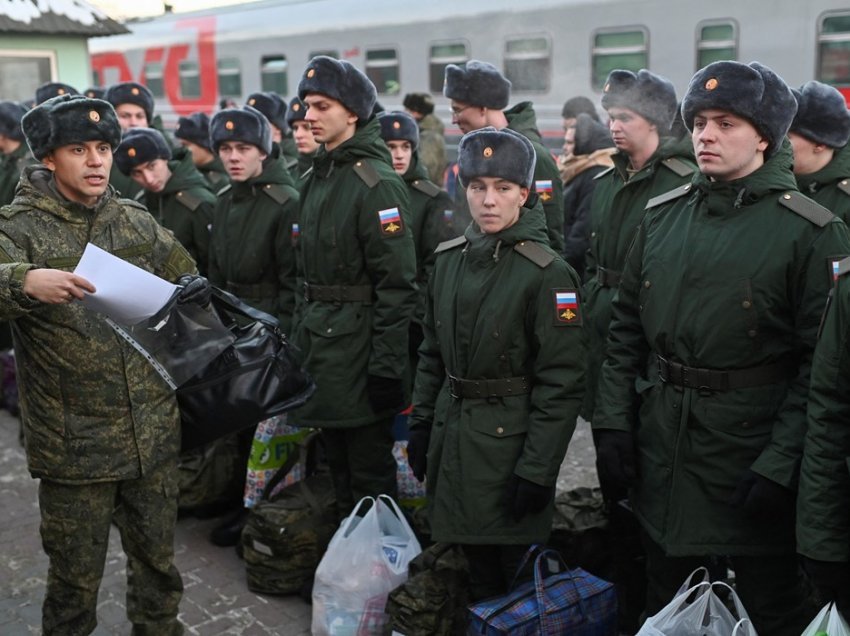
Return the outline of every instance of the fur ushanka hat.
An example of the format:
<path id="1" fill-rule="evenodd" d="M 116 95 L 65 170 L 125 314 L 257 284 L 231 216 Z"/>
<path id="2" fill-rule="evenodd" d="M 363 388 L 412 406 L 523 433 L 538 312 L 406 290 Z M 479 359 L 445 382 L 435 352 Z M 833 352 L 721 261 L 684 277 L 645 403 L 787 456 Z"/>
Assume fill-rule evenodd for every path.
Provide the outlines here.
<path id="1" fill-rule="evenodd" d="M 458 147 L 458 161 L 460 182 L 466 187 L 474 177 L 497 177 L 530 188 L 533 184 L 533 178 L 536 160 L 536 156 L 533 145 L 526 137 L 510 129 L 497 130 L 489 126 L 468 133 L 462 137 Z"/>
<path id="2" fill-rule="evenodd" d="M 154 100 L 152 93 L 146 86 L 133 82 L 122 82 L 108 87 L 103 98 L 117 108 L 119 105 L 127 103 L 136 105 L 142 108 L 146 115 L 148 126 L 153 122 Z"/>
<path id="3" fill-rule="evenodd" d="M 286 121 L 287 105 L 278 94 L 271 92 L 252 93 L 246 100 L 246 104 L 254 108 L 264 115 L 269 121 L 280 130 L 285 130 L 286 126 Z"/>
<path id="4" fill-rule="evenodd" d="M 73 87 L 67 84 L 59 82 L 47 82 L 38 87 L 35 94 L 35 104 L 38 105 L 54 97 L 62 95 L 75 95 L 79 94 L 79 91 Z"/>
<path id="5" fill-rule="evenodd" d="M 369 78 L 350 63 L 344 60 L 339 60 L 326 56 L 316 56 L 308 63 L 298 87 L 298 96 L 302 101 L 309 93 L 318 93 L 336 100 L 357 116 L 359 125 L 371 119 L 377 98 L 377 90 Z"/>
<path id="6" fill-rule="evenodd" d="M 419 139 L 419 134 L 418 127 L 415 120 L 407 113 L 399 111 L 393 111 L 389 112 L 384 112 L 378 115 L 378 119 L 381 126 L 381 137 L 385 142 L 395 140 L 404 140 L 410 142 L 414 150 L 418 147 Z"/>
<path id="7" fill-rule="evenodd" d="M 677 110 L 677 100 L 673 84 L 668 80 L 647 70 L 643 69 L 636 74 L 628 70 L 614 70 L 610 72 L 603 89 L 601 104 L 606 110 L 613 107 L 627 108 L 637 113 L 657 126 L 661 135 L 668 134 Z"/>
<path id="8" fill-rule="evenodd" d="M 212 151 L 209 133 L 210 120 L 207 114 L 202 112 L 196 112 L 178 119 L 178 125 L 174 133 L 175 138 L 189 141 L 207 149 Z"/>
<path id="9" fill-rule="evenodd" d="M 0 101 L 0 135 L 4 136 L 19 142 L 25 141 L 25 137 L 21 125 L 21 120 L 27 110 L 24 106 L 17 102 L 9 101 Z"/>
<path id="10" fill-rule="evenodd" d="M 305 105 L 297 95 L 290 100 L 286 116 L 286 124 L 291 127 L 294 122 L 299 121 L 303 121 L 305 118 L 307 109 Z"/>
<path id="11" fill-rule="evenodd" d="M 429 93 L 413 92 L 405 95 L 403 102 L 403 107 L 411 111 L 424 115 L 428 115 L 433 113 L 435 106 L 433 98 Z"/>
<path id="12" fill-rule="evenodd" d="M 511 82 L 500 73 L 496 67 L 489 63 L 476 60 L 469 60 L 462 66 L 451 64 L 447 65 L 445 69 L 443 94 L 447 98 L 471 105 L 497 110 L 503 110 L 509 103 L 511 87 Z"/>
<path id="13" fill-rule="evenodd" d="M 816 81 L 809 81 L 798 90 L 792 89 L 797 105 L 797 111 L 789 130 L 802 136 L 818 144 L 823 144 L 834 149 L 840 148 L 846 145 L 850 139 L 850 115 L 844 97 L 836 88 Z"/>
<path id="14" fill-rule="evenodd" d="M 217 154 L 221 143 L 227 141 L 240 141 L 255 145 L 268 156 L 272 151 L 272 144 L 271 127 L 265 116 L 252 107 L 247 105 L 240 109 L 227 109 L 217 112 L 213 117 L 210 123 L 210 140 L 213 151 Z"/>
<path id="15" fill-rule="evenodd" d="M 54 149 L 65 145 L 89 141 L 105 141 L 114 149 L 120 144 L 122 131 L 115 111 L 111 104 L 103 100 L 87 98 L 81 95 L 71 95 L 65 94 L 50 99 L 29 111 L 22 117 L 21 125 L 28 144 L 35 158 L 41 160 Z"/>
<path id="16" fill-rule="evenodd" d="M 158 159 L 170 160 L 172 156 L 171 150 L 166 140 L 158 130 L 150 128 L 134 128 L 127 131 L 118 147 L 114 153 L 114 160 L 120 171 L 128 176 L 134 168 L 142 164 Z"/>

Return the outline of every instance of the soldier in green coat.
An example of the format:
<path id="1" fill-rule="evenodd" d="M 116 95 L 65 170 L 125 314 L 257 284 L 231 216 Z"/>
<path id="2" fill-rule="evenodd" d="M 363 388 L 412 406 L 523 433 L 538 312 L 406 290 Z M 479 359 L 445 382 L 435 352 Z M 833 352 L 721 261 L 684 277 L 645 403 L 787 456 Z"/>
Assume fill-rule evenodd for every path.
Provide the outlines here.
<path id="1" fill-rule="evenodd" d="M 41 538 L 50 563 L 43 609 L 43 634 L 89 634 L 95 627 L 98 592 L 113 522 L 118 527 L 128 562 L 127 612 L 135 634 L 182 634 L 177 617 L 183 582 L 173 563 L 173 535 L 177 514 L 177 458 L 180 442 L 180 420 L 174 394 L 149 363 L 110 328 L 103 318 L 76 301 L 96 291 L 90 282 L 72 273 L 88 242 L 166 280 L 189 282 L 177 300 L 209 299 L 209 283 L 196 276 L 181 276 L 195 271 L 187 251 L 137 203 L 118 198 L 107 182 L 114 149 L 119 144 L 121 132 L 114 109 L 106 101 L 66 95 L 51 99 L 27 113 L 21 122 L 31 150 L 44 165 L 25 168 L 14 202 L 0 210 L 0 318 L 12 320 L 29 471 L 40 480 Z"/>
<path id="2" fill-rule="evenodd" d="M 556 479 L 575 425 L 582 396 L 586 357 L 577 274 L 549 246 L 543 217 L 533 209 L 539 206 L 532 191 L 535 157 L 533 145 L 523 136 L 511 130 L 486 127 L 465 135 L 459 144 L 459 175 L 466 188 L 473 220 L 463 236 L 441 244 L 428 288 L 428 306 L 414 392 L 409 459 L 415 475 L 422 481 L 426 476 L 432 537 L 436 541 L 461 544 L 470 561 L 471 596 L 475 599 L 506 593 L 522 557 L 532 543 L 546 543 L 551 529 Z"/>
<path id="3" fill-rule="evenodd" d="M 798 90 L 792 89 L 798 104 L 798 109 L 788 134 L 794 152 L 794 171 L 800 191 L 830 210 L 846 223 L 850 220 L 850 151 L 847 146 L 850 135 L 850 115 L 843 95 L 834 87 L 811 80 Z"/>
<path id="4" fill-rule="evenodd" d="M 832 280 L 831 259 L 850 253 L 847 228 L 836 216 L 796 191 L 786 133 L 796 110 L 796 99 L 782 79 L 763 65 L 723 61 L 708 65 L 693 76 L 682 104 L 683 119 L 691 133 L 700 172 L 692 182 L 650 201 L 627 257 L 617 296 L 593 423 L 598 449 L 597 466 L 601 483 L 630 489 L 631 502 L 645 535 L 648 583 L 647 614 L 654 614 L 669 602 L 688 574 L 711 557 L 729 556 L 741 599 L 760 634 L 798 636 L 817 611 L 795 555 L 794 504 L 806 426 L 806 403 L 812 355 L 821 314 Z"/>
<path id="5" fill-rule="evenodd" d="M 180 144 L 188 149 L 191 153 L 195 166 L 204 177 L 214 193 L 218 193 L 229 184 L 229 177 L 219 156 L 213 152 L 209 136 L 209 117 L 204 113 L 198 112 L 186 117 L 180 117 L 174 135 Z"/>
<path id="6" fill-rule="evenodd" d="M 134 82 L 121 82 L 108 87 L 104 96 L 104 100 L 112 104 L 118 116 L 123 133 L 134 128 L 147 128 L 153 126 L 154 116 L 154 97 L 150 90 L 144 85 Z M 143 188 L 128 176 L 123 174 L 114 164 L 110 178 L 110 184 L 124 197 L 138 200 L 142 196 Z"/>
<path id="7" fill-rule="evenodd" d="M 120 170 L 142 186 L 146 192 L 142 202 L 162 225 L 173 232 L 175 236 L 193 257 L 201 274 L 206 274 L 210 242 L 210 231 L 216 199 L 214 194 L 208 189 L 207 183 L 194 166 L 191 153 L 186 148 L 175 151 L 173 159 L 171 149 L 160 132 L 151 128 L 136 128 L 126 132 L 121 143 L 116 150 L 114 160 Z"/>
<path id="8" fill-rule="evenodd" d="M 286 117 L 286 122 L 292 132 L 298 155 L 297 163 L 290 168 L 290 174 L 300 189 L 308 171 L 312 166 L 313 159 L 320 145 L 314 138 L 310 127 L 310 123 L 305 120 L 306 107 L 299 97 L 295 96 L 290 102 Z"/>
<path id="9" fill-rule="evenodd" d="M 246 104 L 255 108 L 267 118 L 271 126 L 272 140 L 278 147 L 278 160 L 282 162 L 286 171 L 290 172 L 298 161 L 296 146 L 291 136 L 286 134 L 287 128 L 287 103 L 275 92 L 257 92 L 249 95 L 246 100 Z"/>
<path id="10" fill-rule="evenodd" d="M 36 162 L 27 146 L 20 122 L 27 109 L 17 102 L 5 101 L 0 101 L 0 206 L 10 203 L 14 199 L 15 190 L 24 167 Z"/>
<path id="11" fill-rule="evenodd" d="M 506 78 L 491 64 L 471 59 L 463 66 L 448 64 L 445 70 L 444 96 L 451 100 L 452 121 L 465 133 L 487 126 L 499 129 L 509 128 L 524 135 L 532 142 L 536 156 L 535 179 L 532 189 L 537 193 L 545 215 L 545 222 L 550 244 L 559 254 L 563 252 L 564 243 L 563 226 L 563 194 L 559 171 L 552 155 L 542 142 L 536 123 L 536 117 L 531 102 L 523 102 L 508 110 L 504 110 L 510 99 L 511 82 Z M 459 234 L 463 233 L 469 217 L 465 194 L 461 187 L 456 197 L 454 213 Z"/>
<path id="12" fill-rule="evenodd" d="M 300 272 L 304 281 L 304 302 L 295 331 L 295 344 L 301 349 L 304 367 L 313 375 L 318 387 L 313 399 L 292 415 L 299 425 L 323 428 L 340 515 L 347 515 L 360 497 L 396 492 L 396 464 L 392 454 L 392 422 L 404 403 L 403 379 L 408 358 L 408 326 L 417 301 L 415 248 L 410 227 L 409 200 L 403 181 L 394 172 L 373 111 L 377 95 L 373 83 L 350 63 L 318 55 L 307 64 L 297 92 L 307 108 L 306 118 L 320 147 L 301 190 Z"/>

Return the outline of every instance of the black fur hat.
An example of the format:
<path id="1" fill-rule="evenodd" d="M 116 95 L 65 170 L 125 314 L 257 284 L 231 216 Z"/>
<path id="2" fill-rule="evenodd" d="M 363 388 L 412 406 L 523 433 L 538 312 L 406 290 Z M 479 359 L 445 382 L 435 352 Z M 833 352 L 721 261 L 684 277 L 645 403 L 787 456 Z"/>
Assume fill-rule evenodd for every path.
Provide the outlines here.
<path id="1" fill-rule="evenodd" d="M 389 112 L 384 112 L 378 115 L 378 120 L 381 126 L 381 136 L 385 142 L 393 140 L 404 140 L 410 142 L 414 150 L 418 147 L 419 139 L 419 133 L 417 124 L 413 117 L 406 113 L 401 111 L 393 111 Z"/>
<path id="2" fill-rule="evenodd" d="M 272 124 L 282 131 L 286 129 L 286 119 L 287 105 L 278 94 L 271 92 L 252 93 L 246 100 L 246 105 L 251 106 L 263 114 L 269 121 Z"/>
<path id="3" fill-rule="evenodd" d="M 310 93 L 322 94 L 338 101 L 358 117 L 359 123 L 364 123 L 371 118 L 377 98 L 377 90 L 369 78 L 350 63 L 344 60 L 339 60 L 326 56 L 316 56 L 309 61 L 298 87 L 298 97 L 302 100 Z"/>
<path id="4" fill-rule="evenodd" d="M 730 112 L 748 120 L 768 142 L 768 147 L 764 153 L 765 159 L 769 158 L 781 145 L 797 110 L 797 103 L 791 90 L 784 81 L 770 69 L 757 62 L 746 64 L 735 61 L 719 61 L 710 64 L 697 72 L 691 80 L 682 102 L 682 114 L 685 125 L 692 132 L 694 118 L 700 110 L 716 109 Z"/>
<path id="5" fill-rule="evenodd" d="M 789 130 L 819 144 L 823 144 L 831 148 L 840 148 L 846 145 L 850 139 L 850 112 L 841 93 L 833 87 L 816 81 L 809 81 L 798 90 L 792 89 L 797 102 L 797 111 Z"/>
<path id="6" fill-rule="evenodd" d="M 613 107 L 627 108 L 637 113 L 657 126 L 661 134 L 665 134 L 669 131 L 676 113 L 677 101 L 674 86 L 670 81 L 645 69 L 641 69 L 637 74 L 628 70 L 614 70 L 610 72 L 603 89 L 601 104 L 606 110 Z"/>
<path id="7" fill-rule="evenodd" d="M 608 127 L 599 122 L 586 113 L 579 113 L 576 118 L 573 155 L 587 155 L 597 150 L 614 147 L 615 146 Z"/>
<path id="8" fill-rule="evenodd" d="M 525 187 L 532 187 L 536 157 L 533 145 L 525 136 L 507 128 L 500 130 L 488 126 L 468 133 L 459 141 L 458 152 L 459 179 L 465 188 L 474 177 L 498 177 Z"/>
<path id="9" fill-rule="evenodd" d="M 197 112 L 187 116 L 183 116 L 178 119 L 178 125 L 174 133 L 175 137 L 189 141 L 212 151 L 209 132 L 210 120 L 207 114 L 202 112 Z"/>
<path id="10" fill-rule="evenodd" d="M 217 153 L 222 142 L 229 141 L 240 141 L 255 145 L 268 156 L 272 151 L 272 139 L 269 121 L 257 110 L 247 105 L 239 109 L 227 109 L 217 112 L 210 121 L 210 140 L 213 151 Z"/>
<path id="11" fill-rule="evenodd" d="M 67 84 L 59 82 L 47 82 L 38 87 L 35 94 L 35 104 L 37 105 L 42 103 L 51 98 L 61 95 L 75 95 L 79 94 L 79 91 L 73 87 Z"/>
<path id="12" fill-rule="evenodd" d="M 99 86 L 93 86 L 86 89 L 83 93 L 86 97 L 100 99 L 104 99 L 106 88 Z"/>
<path id="13" fill-rule="evenodd" d="M 0 135 L 4 136 L 19 142 L 25 141 L 25 137 L 21 125 L 21 120 L 27 109 L 19 103 L 10 101 L 0 101 Z"/>
<path id="14" fill-rule="evenodd" d="M 103 98 L 117 108 L 120 105 L 125 103 L 134 104 L 142 108 L 146 114 L 148 125 L 152 123 L 153 119 L 154 105 L 154 99 L 152 94 L 146 86 L 133 82 L 122 82 L 108 87 Z"/>
<path id="15" fill-rule="evenodd" d="M 510 98 L 511 82 L 502 75 L 492 64 L 476 60 L 469 60 L 462 66 L 451 64 L 446 66 L 445 71 L 443 93 L 446 98 L 473 105 L 498 110 L 504 109 L 508 104 Z"/>
<path id="16" fill-rule="evenodd" d="M 406 94 L 403 100 L 403 107 L 411 111 L 424 115 L 428 115 L 433 113 L 435 106 L 433 98 L 429 93 L 414 92 Z"/>
<path id="17" fill-rule="evenodd" d="M 121 172 L 128 176 L 134 167 L 158 159 L 170 160 L 173 156 L 166 140 L 158 130 L 151 128 L 134 128 L 127 131 L 118 147 L 114 153 L 114 161 Z"/>
<path id="18" fill-rule="evenodd" d="M 291 127 L 294 122 L 304 120 L 307 109 L 305 105 L 297 95 L 290 100 L 288 109 L 286 115 L 286 124 Z"/>
<path id="19" fill-rule="evenodd" d="M 51 99 L 35 107 L 22 116 L 21 124 L 28 144 L 35 158 L 41 160 L 54 149 L 69 144 L 90 141 L 106 141 L 114 150 L 121 142 L 121 128 L 114 108 L 104 100 L 92 99 L 79 95 L 69 95 L 65 94 Z"/>
<path id="20" fill-rule="evenodd" d="M 595 121 L 599 121 L 599 115 L 593 102 L 588 98 L 584 96 L 577 96 L 567 100 L 563 106 L 561 114 L 562 118 L 567 119 L 576 118 L 579 114 L 584 113 L 592 117 Z"/>

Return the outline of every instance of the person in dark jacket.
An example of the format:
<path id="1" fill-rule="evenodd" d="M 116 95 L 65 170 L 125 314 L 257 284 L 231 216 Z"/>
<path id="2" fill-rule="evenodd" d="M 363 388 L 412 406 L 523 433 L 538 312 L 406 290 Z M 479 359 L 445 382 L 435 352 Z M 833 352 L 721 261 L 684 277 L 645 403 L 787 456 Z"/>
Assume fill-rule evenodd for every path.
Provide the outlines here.
<path id="1" fill-rule="evenodd" d="M 209 134 L 209 117 L 205 113 L 197 112 L 185 117 L 180 116 L 174 135 L 180 144 L 191 152 L 193 163 L 209 184 L 213 192 L 217 193 L 229 183 L 229 177 L 219 156 L 213 152 Z"/>
<path id="2" fill-rule="evenodd" d="M 112 104 L 118 116 L 121 127 L 124 132 L 137 127 L 147 128 L 153 126 L 154 98 L 150 90 L 144 85 L 134 82 L 121 82 L 108 87 L 104 96 L 104 100 Z M 110 177 L 110 184 L 124 197 L 134 199 L 141 198 L 144 189 L 136 182 L 119 170 L 114 164 Z"/>
<path id="3" fill-rule="evenodd" d="M 313 159 L 320 145 L 315 139 L 310 127 L 310 123 L 305 120 L 307 107 L 296 95 L 290 102 L 286 117 L 287 124 L 291 130 L 298 154 L 297 164 L 291 168 L 290 174 L 299 186 L 312 164 Z"/>
<path id="4" fill-rule="evenodd" d="M 26 143 L 21 124 L 21 119 L 28 110 L 17 102 L 5 101 L 0 101 L 0 206 L 6 205 L 12 202 L 17 184 L 20 178 L 23 167 L 36 162 Z"/>
<path id="5" fill-rule="evenodd" d="M 291 172 L 298 159 L 296 147 L 291 134 L 288 134 L 287 125 L 287 103 L 275 92 L 257 92 L 249 95 L 246 99 L 246 104 L 255 108 L 267 118 L 271 126 L 273 143 L 277 144 L 279 148 L 279 158 L 287 172 Z"/>

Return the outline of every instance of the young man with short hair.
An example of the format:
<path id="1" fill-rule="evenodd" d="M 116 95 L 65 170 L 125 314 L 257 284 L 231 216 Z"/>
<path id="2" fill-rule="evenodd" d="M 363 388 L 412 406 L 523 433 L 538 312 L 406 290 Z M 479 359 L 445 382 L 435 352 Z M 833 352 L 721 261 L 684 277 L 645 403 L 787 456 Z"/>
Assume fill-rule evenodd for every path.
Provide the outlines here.
<path id="1" fill-rule="evenodd" d="M 257 92 L 249 95 L 246 100 L 246 104 L 258 110 L 268 119 L 272 132 L 272 140 L 277 148 L 275 152 L 279 153 L 278 159 L 283 163 L 287 172 L 291 172 L 292 168 L 297 164 L 298 157 L 295 142 L 287 130 L 287 103 L 275 92 Z"/>
<path id="2" fill-rule="evenodd" d="M 204 177 L 214 192 L 218 192 L 229 183 L 229 179 L 227 173 L 218 155 L 213 152 L 209 136 L 209 118 L 205 113 L 197 112 L 185 117 L 180 117 L 174 135 L 180 144 L 191 152 L 193 164 Z"/>
<path id="3" fill-rule="evenodd" d="M 290 168 L 290 174 L 299 186 L 305 177 L 307 172 L 311 168 L 313 159 L 320 145 L 314 138 L 310 127 L 310 123 L 305 120 L 306 108 L 305 104 L 296 96 L 290 101 L 286 116 L 286 122 L 292 132 L 298 155 L 298 162 Z"/>
<path id="4" fill-rule="evenodd" d="M 104 100 L 112 104 L 118 116 L 123 133 L 133 128 L 145 128 L 153 126 L 154 99 L 153 95 L 147 87 L 135 82 L 121 82 L 108 87 L 104 96 Z M 137 200 L 142 196 L 143 190 L 137 183 L 124 174 L 114 164 L 109 183 L 123 196 Z"/>
<path id="5" fill-rule="evenodd" d="M 430 93 L 418 92 L 414 92 L 404 95 L 403 106 L 406 112 L 411 115 L 417 124 L 419 135 L 419 154 L 420 160 L 426 169 L 430 180 L 442 188 L 445 181 L 445 171 L 448 164 L 447 160 L 444 134 L 445 130 L 443 122 L 434 114 L 435 106 L 434 100 Z"/>

